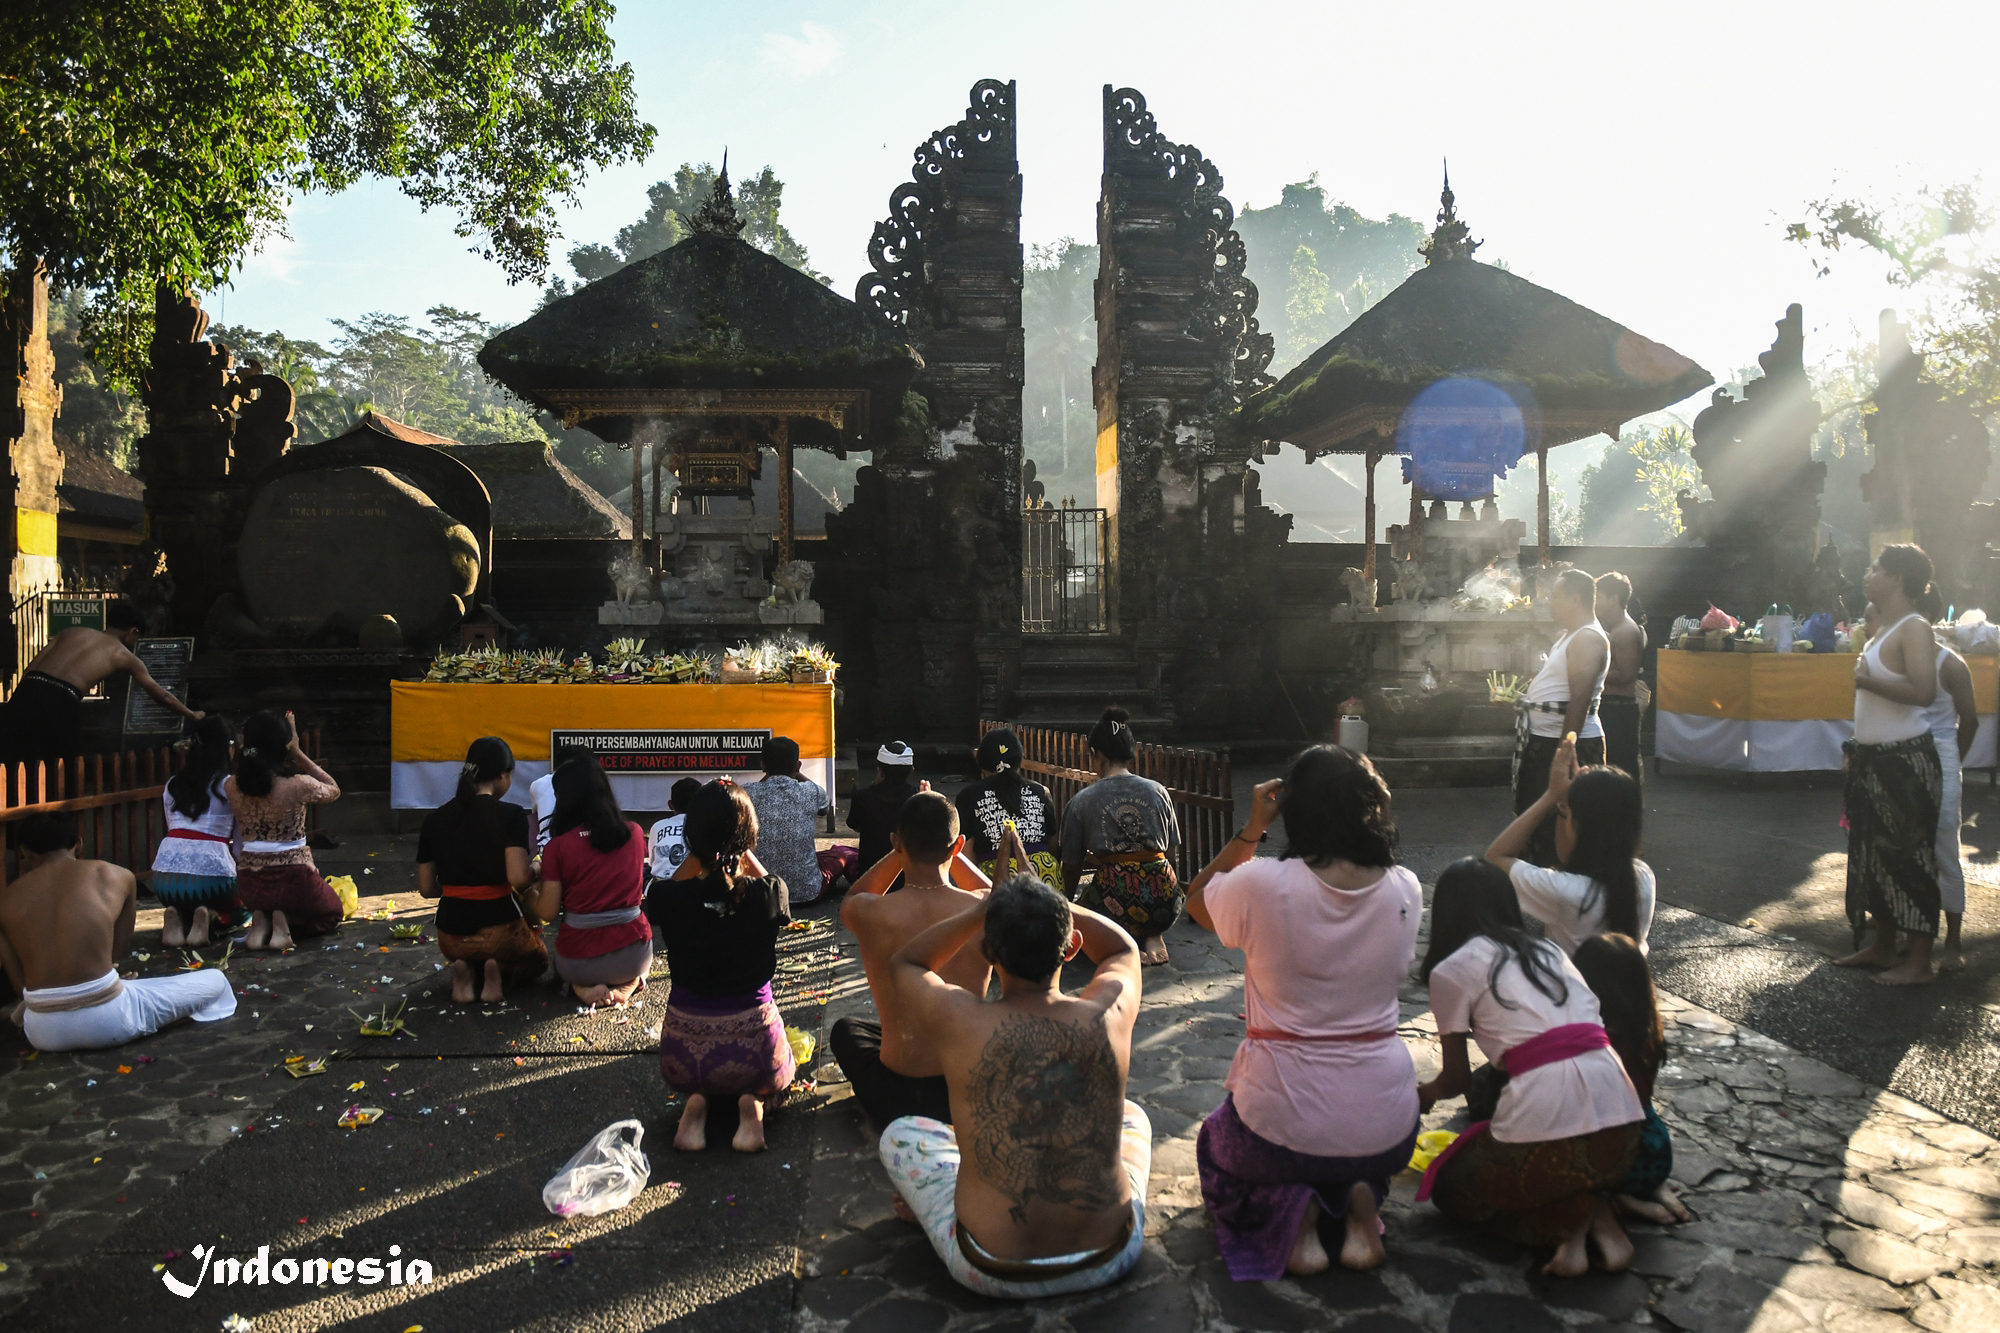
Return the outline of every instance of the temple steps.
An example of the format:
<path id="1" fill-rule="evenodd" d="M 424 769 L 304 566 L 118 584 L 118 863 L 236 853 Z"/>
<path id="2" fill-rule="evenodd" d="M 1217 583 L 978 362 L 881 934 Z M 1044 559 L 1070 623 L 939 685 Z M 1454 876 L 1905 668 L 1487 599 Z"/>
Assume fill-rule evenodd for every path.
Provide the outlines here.
<path id="1" fill-rule="evenodd" d="M 1163 741 L 1172 723 L 1160 714 L 1158 692 L 1142 685 L 1131 641 L 1121 635 L 1024 635 L 1019 680 L 1012 694 L 1011 720 L 1026 725 L 1087 733 L 1106 707 L 1116 703 L 1132 713 L 1132 728 L 1142 741 Z"/>

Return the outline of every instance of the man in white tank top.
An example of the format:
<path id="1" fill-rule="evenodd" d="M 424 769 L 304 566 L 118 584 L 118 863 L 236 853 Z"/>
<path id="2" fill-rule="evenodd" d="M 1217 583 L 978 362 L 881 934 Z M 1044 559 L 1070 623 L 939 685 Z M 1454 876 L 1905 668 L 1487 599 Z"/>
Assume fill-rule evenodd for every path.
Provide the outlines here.
<path id="1" fill-rule="evenodd" d="M 1595 614 L 1596 584 L 1591 574 L 1571 568 L 1558 576 L 1549 603 L 1555 624 L 1563 632 L 1517 706 L 1517 743 L 1514 758 L 1514 811 L 1517 816 L 1533 805 L 1547 788 L 1549 768 L 1564 734 L 1576 732 L 1578 762 L 1587 767 L 1605 762 L 1605 741 L 1597 711 L 1610 658 L 1610 643 Z M 1523 858 L 1544 867 L 1555 863 L 1553 823 L 1545 823 L 1530 841 Z"/>
<path id="2" fill-rule="evenodd" d="M 1836 965 L 1885 968 L 1874 980 L 1889 986 L 1932 982 L 1932 948 L 1942 912 L 1936 846 L 1943 794 L 1941 758 L 1925 714 L 1938 692 L 1937 647 L 1929 622 L 1913 605 L 1928 588 L 1933 564 L 1916 545 L 1886 545 L 1864 577 L 1864 589 L 1886 628 L 1856 658 L 1855 736 L 1847 745 L 1845 803 L 1849 832 L 1845 907 L 1859 946 L 1869 918 L 1874 919 L 1871 942 Z M 1908 955 L 1898 962 L 1898 933 L 1908 942 Z"/>

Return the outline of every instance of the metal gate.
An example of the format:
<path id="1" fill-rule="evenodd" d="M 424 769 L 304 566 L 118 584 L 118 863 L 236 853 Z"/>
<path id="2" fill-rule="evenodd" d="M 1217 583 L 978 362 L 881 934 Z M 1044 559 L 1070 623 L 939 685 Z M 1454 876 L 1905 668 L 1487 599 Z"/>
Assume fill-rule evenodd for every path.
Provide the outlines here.
<path id="1" fill-rule="evenodd" d="M 1106 550 L 1106 509 L 1041 506 L 1023 510 L 1023 633 L 1103 633 L 1109 630 Z"/>

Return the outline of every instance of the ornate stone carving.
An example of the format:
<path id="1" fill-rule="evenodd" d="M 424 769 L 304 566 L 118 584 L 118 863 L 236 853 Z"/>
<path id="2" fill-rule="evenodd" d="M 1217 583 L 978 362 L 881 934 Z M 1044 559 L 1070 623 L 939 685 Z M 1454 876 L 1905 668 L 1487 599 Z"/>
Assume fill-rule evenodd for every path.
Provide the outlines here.
<path id="1" fill-rule="evenodd" d="M 1484 242 L 1471 240 L 1469 226 L 1458 218 L 1455 211 L 1455 196 L 1450 187 L 1447 167 L 1440 199 L 1441 206 L 1437 216 L 1437 225 L 1430 237 L 1419 245 L 1419 252 L 1425 255 L 1427 264 L 1458 260 L 1470 260 Z"/>
<path id="2" fill-rule="evenodd" d="M 727 158 L 725 154 L 721 169 L 708 197 L 690 220 L 692 229 L 695 234 L 727 237 L 733 239 L 739 238 L 746 223 L 738 217 L 727 171 Z"/>
<path id="3" fill-rule="evenodd" d="M 957 195 L 955 176 L 964 169 L 1012 170 L 1015 155 L 1014 84 L 987 79 L 974 84 L 965 120 L 936 132 L 915 150 L 911 181 L 898 185 L 890 194 L 887 219 L 875 226 L 868 248 L 871 270 L 856 283 L 856 303 L 908 332 L 912 344 L 920 344 L 937 322 L 928 291 L 930 265 L 928 243 L 945 219 Z"/>

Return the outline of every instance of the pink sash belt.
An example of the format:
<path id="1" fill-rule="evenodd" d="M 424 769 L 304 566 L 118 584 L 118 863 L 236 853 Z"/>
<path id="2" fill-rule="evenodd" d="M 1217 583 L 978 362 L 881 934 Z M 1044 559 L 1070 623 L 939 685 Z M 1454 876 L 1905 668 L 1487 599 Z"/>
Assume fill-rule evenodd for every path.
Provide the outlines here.
<path id="1" fill-rule="evenodd" d="M 1608 1034 L 1600 1024 L 1580 1023 L 1555 1027 L 1504 1052 L 1497 1063 L 1511 1078 L 1597 1050 L 1610 1048 Z M 1490 1121 L 1480 1121 L 1469 1126 L 1430 1163 L 1415 1198 L 1420 1202 L 1430 1199 L 1438 1173 L 1451 1158 L 1489 1128 Z"/>

